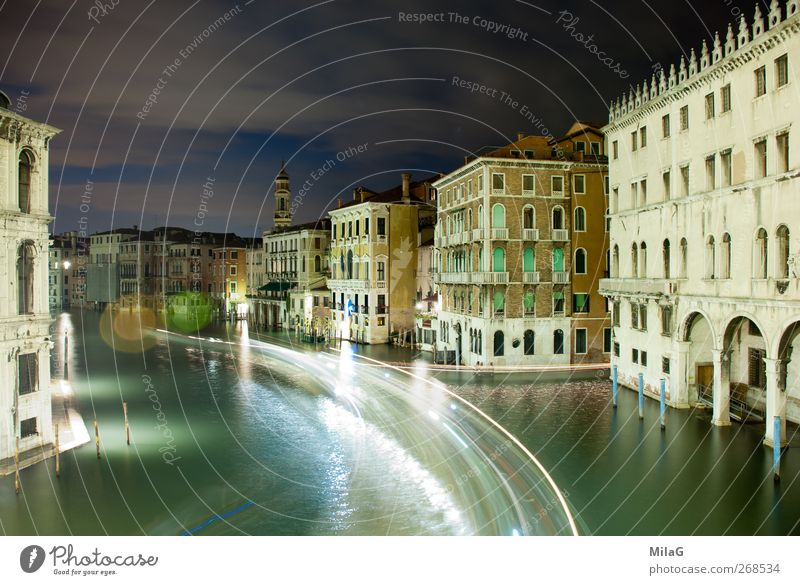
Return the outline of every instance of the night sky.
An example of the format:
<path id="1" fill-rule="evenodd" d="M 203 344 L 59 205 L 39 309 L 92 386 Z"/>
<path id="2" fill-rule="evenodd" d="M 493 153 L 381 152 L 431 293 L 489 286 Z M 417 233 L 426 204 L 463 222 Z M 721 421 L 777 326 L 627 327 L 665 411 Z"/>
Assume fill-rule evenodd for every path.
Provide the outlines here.
<path id="1" fill-rule="evenodd" d="M 719 29 L 723 39 L 727 24 L 743 13 L 752 19 L 753 2 L 623 1 L 370 2 L 364 1 L 178 1 L 0 0 L 0 86 L 20 114 L 64 130 L 52 142 L 50 177 L 52 228 L 55 233 L 77 229 L 83 216 L 91 233 L 113 227 L 175 225 L 252 236 L 272 227 L 272 181 L 285 158 L 295 197 L 306 183 L 305 196 L 297 204 L 296 223 L 318 219 L 359 184 L 378 191 L 398 184 L 400 173 L 409 170 L 418 178 L 454 169 L 475 149 L 512 142 L 517 132 L 562 134 L 574 119 L 607 121 L 607 104 L 661 65 L 666 67 Z M 203 186 L 210 178 L 214 189 L 205 214 L 201 210 Z M 79 208 L 89 180 L 93 187 L 89 207 Z M 421 14 L 432 15 L 427 22 L 414 21 Z M 469 89 L 484 84 L 484 92 Z"/>

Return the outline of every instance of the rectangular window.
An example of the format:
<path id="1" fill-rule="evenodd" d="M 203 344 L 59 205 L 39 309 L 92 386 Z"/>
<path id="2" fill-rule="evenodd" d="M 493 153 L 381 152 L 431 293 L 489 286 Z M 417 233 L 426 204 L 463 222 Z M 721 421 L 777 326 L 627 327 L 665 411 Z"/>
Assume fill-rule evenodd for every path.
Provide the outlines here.
<path id="1" fill-rule="evenodd" d="M 638 191 L 638 183 L 632 183 L 631 186 L 631 206 L 635 208 L 638 204 L 638 198 L 639 200 Z"/>
<path id="2" fill-rule="evenodd" d="M 586 151 L 586 143 L 583 141 L 576 141 L 575 144 L 575 149 L 577 152 L 581 152 L 585 153 Z"/>
<path id="3" fill-rule="evenodd" d="M 609 177 L 610 176 L 606 175 L 603 182 L 604 184 L 604 194 L 607 195 L 609 194 Z"/>
<path id="4" fill-rule="evenodd" d="M 706 186 L 709 191 L 716 189 L 716 179 L 715 156 L 713 155 L 706 158 L 705 162 L 706 172 Z"/>
<path id="5" fill-rule="evenodd" d="M 633 348 L 631 351 L 631 356 L 632 362 L 636 364 L 637 363 L 639 362 L 639 354 L 638 349 Z"/>
<path id="6" fill-rule="evenodd" d="M 762 178 L 767 176 L 767 144 L 765 139 L 754 143 L 754 163 L 755 178 Z"/>
<path id="7" fill-rule="evenodd" d="M 478 191 L 481 195 L 484 191 L 484 177 L 482 174 L 478 176 Z"/>
<path id="8" fill-rule="evenodd" d="M 612 317 L 614 326 L 620 326 L 620 302 L 616 300 L 613 304 Z"/>
<path id="9" fill-rule="evenodd" d="M 638 320 L 639 318 L 639 312 L 637 304 L 630 303 L 631 325 L 631 329 L 639 329 L 639 324 Z"/>
<path id="10" fill-rule="evenodd" d="M 620 355 L 620 346 L 619 342 L 614 342 L 613 345 L 613 350 L 614 356 L 619 357 Z"/>
<path id="11" fill-rule="evenodd" d="M 377 280 L 380 281 L 384 281 L 385 279 L 385 262 L 381 261 L 377 261 Z"/>
<path id="12" fill-rule="evenodd" d="M 647 304 L 643 304 L 639 306 L 639 323 L 641 331 L 647 331 Z"/>
<path id="13" fill-rule="evenodd" d="M 38 391 L 38 357 L 36 353 L 19 354 L 17 358 L 18 374 L 18 395 L 23 395 Z"/>
<path id="14" fill-rule="evenodd" d="M 348 238 L 351 238 L 353 234 L 352 231 L 353 233 L 352 227 L 353 229 L 353 222 L 351 221 L 349 221 L 347 225 L 348 225 L 348 231 L 347 229 Z"/>
<path id="15" fill-rule="evenodd" d="M 590 153 L 594 155 L 600 155 L 601 153 L 600 142 L 595 141 L 591 141 L 590 144 Z"/>
<path id="16" fill-rule="evenodd" d="M 573 185 L 574 193 L 579 194 L 585 194 L 585 175 L 574 175 L 573 180 Z"/>
<path id="17" fill-rule="evenodd" d="M 614 140 L 612 143 L 613 158 L 614 160 L 618 159 L 618 141 Z"/>
<path id="18" fill-rule="evenodd" d="M 603 353 L 610 353 L 612 348 L 612 336 L 611 332 L 612 332 L 611 328 L 603 328 Z"/>
<path id="19" fill-rule="evenodd" d="M 647 201 L 647 180 L 643 178 L 640 182 L 640 190 L 641 200 L 640 205 L 642 206 L 646 205 Z"/>
<path id="20" fill-rule="evenodd" d="M 672 333 L 672 308 L 668 306 L 661 307 L 661 323 L 662 335 L 670 336 Z"/>
<path id="21" fill-rule="evenodd" d="M 667 170 L 662 173 L 663 193 L 663 198 L 666 200 L 671 197 L 671 177 L 670 170 Z"/>
<path id="22" fill-rule="evenodd" d="M 784 132 L 777 135 L 776 140 L 777 159 L 778 163 L 778 172 L 783 173 L 788 171 L 790 167 L 789 164 L 789 136 L 788 132 Z"/>
<path id="23" fill-rule="evenodd" d="M 237 287 L 236 288 L 237 283 L 236 281 L 232 281 L 229 283 L 230 287 L 230 292 L 232 293 L 236 293 Z"/>
<path id="24" fill-rule="evenodd" d="M 720 153 L 721 173 L 722 186 L 725 187 L 732 185 L 732 161 L 731 150 L 727 150 Z"/>
<path id="25" fill-rule="evenodd" d="M 237 266 L 235 265 L 231 265 L 230 268 L 230 276 L 236 276 L 237 274 Z"/>
<path id="26" fill-rule="evenodd" d="M 587 328 L 575 328 L 575 354 L 587 354 Z"/>
<path id="27" fill-rule="evenodd" d="M 559 175 L 551 176 L 551 196 L 563 196 L 564 192 L 564 177 Z"/>
<path id="28" fill-rule="evenodd" d="M 705 114 L 706 120 L 714 119 L 715 115 L 715 110 L 714 93 L 710 93 L 705 96 Z"/>
<path id="29" fill-rule="evenodd" d="M 24 438 L 36 435 L 38 434 L 37 421 L 36 417 L 23 420 L 20 423 L 20 438 Z"/>
<path id="30" fill-rule="evenodd" d="M 573 293 L 573 313 L 589 313 L 589 294 L 585 293 Z"/>
<path id="31" fill-rule="evenodd" d="M 364 219 L 364 235 L 369 235 L 370 220 L 368 216 L 367 218 Z"/>
<path id="32" fill-rule="evenodd" d="M 764 350 L 753 348 L 749 348 L 748 365 L 748 384 L 753 387 L 764 389 L 766 388 L 766 377 L 764 360 L 766 355 Z"/>
<path id="33" fill-rule="evenodd" d="M 230 259 L 238 259 L 238 251 L 231 251 L 230 255 Z"/>
<path id="34" fill-rule="evenodd" d="M 781 87 L 788 84 L 788 56 L 785 54 L 775 60 L 776 87 Z"/>
<path id="35" fill-rule="evenodd" d="M 721 88 L 721 109 L 722 113 L 725 113 L 731 111 L 731 87 L 729 83 Z"/>
<path id="36" fill-rule="evenodd" d="M 535 195 L 535 176 L 530 174 L 523 174 L 522 177 L 522 187 L 523 195 Z"/>
<path id="37" fill-rule="evenodd" d="M 638 139 L 638 133 L 634 130 L 631 134 L 631 149 L 632 151 L 636 151 L 638 146 L 637 147 Z"/>
<path id="38" fill-rule="evenodd" d="M 662 355 L 662 373 L 667 374 L 671 373 L 670 372 L 670 358 L 668 357 L 663 357 Z"/>
<path id="39" fill-rule="evenodd" d="M 639 132 L 640 136 L 639 142 L 641 148 L 645 148 L 647 145 L 647 133 L 646 126 L 641 128 Z"/>
<path id="40" fill-rule="evenodd" d="M 670 129 L 670 117 L 668 113 L 662 117 L 662 137 L 665 138 L 669 137 L 671 132 Z"/>
<path id="41" fill-rule="evenodd" d="M 504 179 L 504 175 L 500 173 L 492 173 L 492 190 L 493 194 L 504 194 L 505 190 Z"/>
<path id="42" fill-rule="evenodd" d="M 385 236 L 386 234 L 386 218 L 379 217 L 378 219 L 377 217 L 377 235 L 381 236 Z"/>
<path id="43" fill-rule="evenodd" d="M 564 314 L 564 296 L 563 292 L 553 292 L 553 314 Z"/>
<path id="44" fill-rule="evenodd" d="M 356 220 L 355 223 L 355 235 L 356 237 L 360 236 L 360 228 L 361 222 L 358 220 Z"/>
<path id="45" fill-rule="evenodd" d="M 690 169 L 688 164 L 680 168 L 681 176 L 681 185 L 682 189 L 681 194 L 684 196 L 688 196 L 689 192 L 690 174 Z"/>
<path id="46" fill-rule="evenodd" d="M 766 94 L 766 69 L 764 65 L 755 70 L 755 92 L 756 98 Z"/>
<path id="47" fill-rule="evenodd" d="M 688 130 L 689 126 L 689 112 L 688 105 L 686 105 L 680 108 L 680 130 L 683 131 Z"/>
<path id="48" fill-rule="evenodd" d="M 640 356 L 640 362 L 642 366 L 647 366 L 647 352 L 645 351 L 641 351 Z"/>

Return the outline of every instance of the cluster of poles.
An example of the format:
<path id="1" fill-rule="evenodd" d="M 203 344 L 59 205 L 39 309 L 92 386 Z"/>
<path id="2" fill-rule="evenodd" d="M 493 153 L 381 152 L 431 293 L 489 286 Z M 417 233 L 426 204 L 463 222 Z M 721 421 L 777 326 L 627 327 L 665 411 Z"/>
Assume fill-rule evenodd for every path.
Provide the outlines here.
<path id="1" fill-rule="evenodd" d="M 774 482 L 780 481 L 780 468 L 781 450 L 780 443 L 781 433 L 781 418 L 778 416 L 773 416 L 773 464 Z M 663 432 L 666 428 L 666 383 L 664 378 L 661 378 L 659 388 L 660 416 L 660 427 Z M 644 384 L 643 373 L 638 373 L 638 413 L 640 421 L 644 419 Z M 612 395 L 613 407 L 617 409 L 618 383 L 618 371 L 615 364 L 612 368 Z"/>
<path id="2" fill-rule="evenodd" d="M 60 447 L 59 424 L 55 422 L 54 429 L 54 441 L 55 475 L 59 479 L 61 470 L 60 459 Z M 19 494 L 21 490 L 20 470 L 19 463 L 19 438 L 17 438 L 16 443 L 14 463 L 15 463 L 15 493 Z M 126 438 L 126 444 L 130 447 L 131 441 L 127 402 L 123 402 L 124 425 Z M 94 426 L 96 456 L 98 460 L 101 459 L 99 423 L 95 417 Z"/>

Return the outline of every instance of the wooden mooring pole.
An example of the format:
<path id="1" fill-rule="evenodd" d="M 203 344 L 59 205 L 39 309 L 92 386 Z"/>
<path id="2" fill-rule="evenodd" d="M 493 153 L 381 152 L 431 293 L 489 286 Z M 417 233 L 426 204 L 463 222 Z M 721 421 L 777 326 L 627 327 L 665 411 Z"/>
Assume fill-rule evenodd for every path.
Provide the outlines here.
<path id="1" fill-rule="evenodd" d="M 20 493 L 21 487 L 19 472 L 19 437 L 16 438 L 15 455 L 15 493 L 18 494 Z"/>
<path id="2" fill-rule="evenodd" d="M 100 439 L 99 428 L 97 420 L 95 418 L 94 422 L 95 436 L 96 449 L 96 453 L 97 459 L 100 459 Z"/>
<path id="3" fill-rule="evenodd" d="M 128 411 L 127 402 L 123 402 L 124 422 L 125 431 L 126 435 L 126 441 L 127 445 L 130 445 L 130 431 L 128 417 Z"/>
<path id="4" fill-rule="evenodd" d="M 56 478 L 60 477 L 60 447 L 59 430 L 59 426 L 57 422 L 55 425 L 55 468 Z"/>

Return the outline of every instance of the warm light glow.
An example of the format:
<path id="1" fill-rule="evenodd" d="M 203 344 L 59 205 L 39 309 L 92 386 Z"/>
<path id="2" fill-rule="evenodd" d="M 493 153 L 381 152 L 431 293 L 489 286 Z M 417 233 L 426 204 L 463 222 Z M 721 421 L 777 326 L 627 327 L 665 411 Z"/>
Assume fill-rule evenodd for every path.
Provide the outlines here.
<path id="1" fill-rule="evenodd" d="M 63 263 L 63 267 L 66 271 L 67 270 L 71 267 L 71 262 L 69 261 L 64 261 Z"/>
<path id="2" fill-rule="evenodd" d="M 423 310 L 424 307 L 423 303 L 419 302 L 416 305 L 416 309 L 419 311 Z"/>

